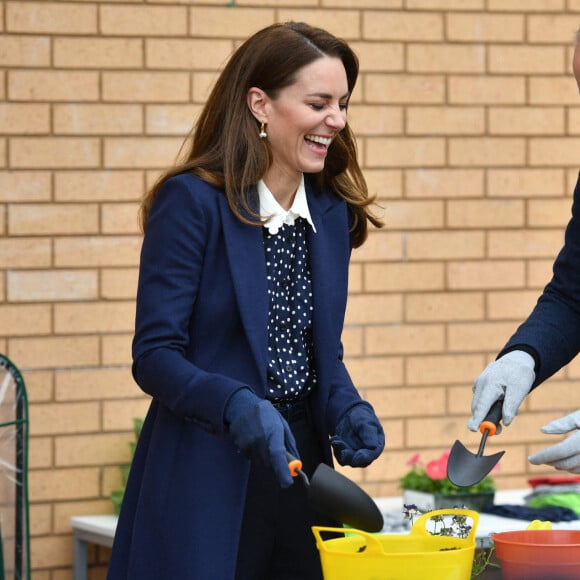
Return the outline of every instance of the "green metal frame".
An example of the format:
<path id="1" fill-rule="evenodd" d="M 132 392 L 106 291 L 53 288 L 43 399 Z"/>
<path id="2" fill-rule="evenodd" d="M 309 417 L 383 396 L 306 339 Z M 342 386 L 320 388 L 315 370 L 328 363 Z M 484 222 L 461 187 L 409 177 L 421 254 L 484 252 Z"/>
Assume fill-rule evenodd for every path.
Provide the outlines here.
<path id="1" fill-rule="evenodd" d="M 17 389 L 16 398 L 16 416 L 14 420 L 0 423 L 0 428 L 14 426 L 16 434 L 15 440 L 16 450 L 15 454 L 16 462 L 16 471 L 20 476 L 20 481 L 15 481 L 15 543 L 14 566 L 14 580 L 31 580 L 30 531 L 30 525 L 28 483 L 29 426 L 28 403 L 26 387 L 24 379 L 16 365 L 5 355 L 0 354 L 0 366 L 4 367 L 13 377 Z M 0 580 L 5 580 L 4 559 L 2 534 L 0 532 Z"/>

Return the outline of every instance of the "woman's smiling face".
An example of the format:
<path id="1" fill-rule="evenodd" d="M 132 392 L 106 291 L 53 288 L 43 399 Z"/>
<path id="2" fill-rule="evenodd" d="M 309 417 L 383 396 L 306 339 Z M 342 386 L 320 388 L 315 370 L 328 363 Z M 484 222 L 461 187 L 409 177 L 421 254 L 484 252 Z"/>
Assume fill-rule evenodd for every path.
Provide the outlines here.
<path id="1" fill-rule="evenodd" d="M 298 71 L 294 83 L 280 91 L 274 100 L 264 94 L 263 118 L 267 123 L 267 138 L 273 157 L 273 164 L 268 173 L 284 174 L 288 177 L 299 176 L 303 173 L 316 173 L 322 171 L 328 149 L 333 139 L 345 126 L 349 93 L 346 72 L 342 61 L 338 58 L 323 56 Z"/>

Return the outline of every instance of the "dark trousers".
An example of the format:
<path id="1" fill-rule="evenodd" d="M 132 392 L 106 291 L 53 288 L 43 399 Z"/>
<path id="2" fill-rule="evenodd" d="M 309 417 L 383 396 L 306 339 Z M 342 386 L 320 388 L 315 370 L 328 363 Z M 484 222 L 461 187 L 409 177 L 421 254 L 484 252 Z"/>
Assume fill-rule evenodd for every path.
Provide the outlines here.
<path id="1" fill-rule="evenodd" d="M 317 513 L 308 506 L 306 485 L 300 477 L 295 478 L 293 485 L 286 489 L 280 487 L 271 469 L 253 464 L 251 469 L 241 533 L 237 565 L 236 580 L 323 580 L 319 555 L 311 529 L 312 525 L 333 526 L 338 525 L 336 521 Z M 304 408 L 282 413 L 288 421 L 296 440 L 304 471 L 310 477 L 322 460 L 322 452 L 308 412 Z"/>

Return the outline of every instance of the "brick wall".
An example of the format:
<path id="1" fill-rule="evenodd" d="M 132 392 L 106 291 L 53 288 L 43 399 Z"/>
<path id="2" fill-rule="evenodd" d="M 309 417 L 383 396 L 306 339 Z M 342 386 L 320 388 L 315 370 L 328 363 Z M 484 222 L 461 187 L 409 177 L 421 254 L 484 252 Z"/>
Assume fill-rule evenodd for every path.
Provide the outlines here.
<path id="1" fill-rule="evenodd" d="M 344 339 L 350 370 L 362 393 L 375 404 L 387 432 L 387 452 L 364 473 L 344 470 L 374 494 L 398 494 L 397 480 L 413 452 L 431 459 L 458 439 L 475 450 L 479 438 L 466 430 L 472 382 L 530 310 L 549 276 L 552 262 L 562 242 L 579 163 L 580 101 L 571 72 L 572 39 L 580 23 L 580 0 L 213 0 L 0 1 L 0 348 L 22 368 L 29 390 L 31 421 L 30 483 L 34 580 L 63 580 L 71 577 L 70 515 L 112 512 L 109 495 L 121 482 L 118 465 L 128 460 L 132 417 L 143 416 L 148 402 L 131 380 L 129 364 L 140 237 L 136 214 L 139 198 L 160 170 L 172 162 L 219 68 L 237 44 L 257 29 L 276 21 L 298 19 L 322 26 L 349 40 L 361 58 L 361 76 L 350 111 L 369 185 L 379 198 L 388 225 L 353 255 L 351 293 Z M 528 466 L 526 456 L 549 442 L 538 430 L 547 421 L 577 408 L 580 364 L 572 363 L 529 399 L 515 425 L 487 444 L 486 453 L 507 449 L 496 479 L 501 487 L 524 487 L 529 476 L 551 472 Z M 91 551 L 91 578 L 104 578 L 109 551 Z"/>

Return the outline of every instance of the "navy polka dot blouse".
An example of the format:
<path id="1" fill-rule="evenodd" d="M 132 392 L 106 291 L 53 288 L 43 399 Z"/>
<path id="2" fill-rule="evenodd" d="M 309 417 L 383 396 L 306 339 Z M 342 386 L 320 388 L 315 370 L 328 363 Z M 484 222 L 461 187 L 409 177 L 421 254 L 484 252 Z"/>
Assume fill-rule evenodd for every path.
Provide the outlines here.
<path id="1" fill-rule="evenodd" d="M 313 364 L 312 327 L 312 289 L 306 237 L 308 222 L 300 217 L 295 220 L 294 225 L 284 224 L 274 235 L 267 228 L 263 228 L 267 272 L 269 307 L 268 336 L 268 366 L 267 373 L 268 387 L 267 398 L 275 402 L 290 401 L 305 397 L 316 385 L 316 376 Z"/>

